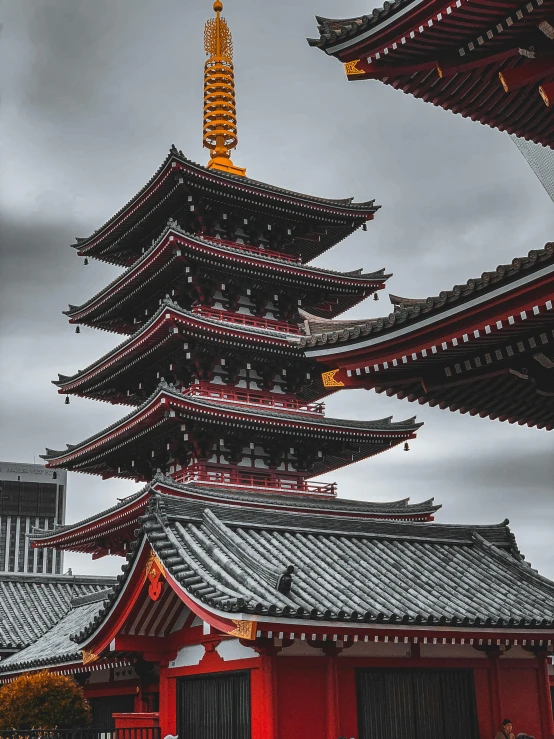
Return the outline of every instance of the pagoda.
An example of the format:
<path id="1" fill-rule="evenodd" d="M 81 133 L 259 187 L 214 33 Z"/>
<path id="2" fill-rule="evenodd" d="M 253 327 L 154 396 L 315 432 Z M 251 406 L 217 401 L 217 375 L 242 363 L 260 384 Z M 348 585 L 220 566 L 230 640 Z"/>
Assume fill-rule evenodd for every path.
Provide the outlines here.
<path id="1" fill-rule="evenodd" d="M 307 358 L 301 341 L 306 329 L 302 311 L 329 320 L 385 287 L 385 270 L 338 272 L 311 266 L 310 261 L 371 220 L 378 208 L 374 201 L 330 200 L 303 195 L 252 180 L 230 158 L 238 142 L 231 35 L 216 1 L 214 18 L 207 23 L 203 144 L 211 153 L 207 168 L 194 163 L 173 147 L 152 180 L 120 211 L 89 238 L 76 240 L 77 254 L 124 267 L 120 276 L 89 300 L 66 311 L 71 324 L 107 330 L 124 336 L 123 343 L 75 376 L 61 376 L 55 383 L 68 404 L 72 395 L 130 406 L 130 413 L 111 426 L 63 451 L 46 450 L 48 467 L 149 482 L 158 474 L 170 476 L 176 483 L 291 495 L 335 497 L 336 485 L 311 479 L 411 440 L 419 425 L 412 418 L 395 424 L 389 417 L 371 422 L 326 418 L 322 400 L 335 390 L 324 385 L 318 360 Z M 124 551 L 133 534 L 122 539 L 102 538 L 92 549 L 95 555 Z"/>
<path id="2" fill-rule="evenodd" d="M 95 729 L 102 734 L 121 728 L 129 739 L 175 735 L 200 739 L 321 739 L 415 736 L 433 739 L 485 739 L 516 706 L 518 727 L 541 738 L 554 734 L 548 667 L 554 648 L 554 585 L 525 562 L 506 520 L 493 526 L 434 523 L 435 501 L 374 503 L 337 498 L 334 484 L 312 478 L 409 441 L 418 430 L 415 421 L 350 421 L 325 417 L 322 400 L 347 382 L 333 350 L 370 333 L 370 328 L 337 319 L 342 312 L 385 287 L 385 271 L 338 273 L 310 266 L 311 260 L 374 218 L 376 204 L 309 197 L 254 181 L 230 159 L 237 142 L 231 38 L 218 1 L 206 28 L 204 143 L 211 153 L 208 167 L 197 166 L 174 147 L 150 182 L 107 224 L 75 245 L 80 255 L 122 266 L 122 274 L 96 296 L 68 311 L 70 322 L 119 333 L 123 342 L 88 368 L 55 383 L 68 402 L 75 395 L 128 406 L 129 414 L 94 436 L 63 451 L 47 451 L 48 466 L 146 482 L 143 488 L 111 508 L 80 522 L 32 534 L 33 546 L 126 557 L 115 587 L 72 599 L 70 610 L 51 630 L 0 664 L 0 685 L 26 672 L 45 670 L 75 676 L 91 703 Z M 393 321 L 376 320 L 375 334 L 393 335 Z M 538 273 L 527 262 L 523 271 L 533 279 Z M 329 343 L 329 363 L 318 352 Z M 459 300 L 468 309 L 470 295 Z"/>

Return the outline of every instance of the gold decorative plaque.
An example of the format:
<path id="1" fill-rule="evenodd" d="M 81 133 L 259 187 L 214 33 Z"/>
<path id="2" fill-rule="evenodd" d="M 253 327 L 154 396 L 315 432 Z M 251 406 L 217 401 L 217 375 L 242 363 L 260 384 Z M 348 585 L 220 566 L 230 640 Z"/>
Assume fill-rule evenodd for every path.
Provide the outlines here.
<path id="1" fill-rule="evenodd" d="M 91 651 L 86 650 L 82 650 L 82 659 L 83 665 L 86 665 L 93 662 L 97 661 L 100 657 L 95 653 Z"/>
<path id="2" fill-rule="evenodd" d="M 335 375 L 340 371 L 341 368 L 322 373 L 322 379 L 324 387 L 328 388 L 329 387 L 345 387 L 344 383 L 335 379 Z"/>
<path id="3" fill-rule="evenodd" d="M 365 74 L 364 70 L 358 69 L 357 65 L 360 60 L 349 61 L 351 62 L 344 63 L 344 67 L 346 75 L 349 76 L 361 75 Z"/>
<path id="4" fill-rule="evenodd" d="M 228 631 L 229 635 L 248 640 L 254 640 L 256 637 L 256 630 L 257 624 L 255 621 L 251 621 L 237 620 L 233 619 L 233 622 L 236 626 L 236 628 L 229 632 Z"/>

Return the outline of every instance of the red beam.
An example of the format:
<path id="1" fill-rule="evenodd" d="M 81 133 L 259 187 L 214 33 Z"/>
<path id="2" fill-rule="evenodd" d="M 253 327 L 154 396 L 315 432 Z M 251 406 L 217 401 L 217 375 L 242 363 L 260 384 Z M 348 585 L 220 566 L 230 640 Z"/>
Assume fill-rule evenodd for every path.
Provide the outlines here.
<path id="1" fill-rule="evenodd" d="M 532 60 L 517 67 L 499 72 L 499 79 L 506 92 L 511 92 L 520 88 L 537 82 L 545 76 L 554 74 L 554 57 L 549 57 L 544 59 Z"/>

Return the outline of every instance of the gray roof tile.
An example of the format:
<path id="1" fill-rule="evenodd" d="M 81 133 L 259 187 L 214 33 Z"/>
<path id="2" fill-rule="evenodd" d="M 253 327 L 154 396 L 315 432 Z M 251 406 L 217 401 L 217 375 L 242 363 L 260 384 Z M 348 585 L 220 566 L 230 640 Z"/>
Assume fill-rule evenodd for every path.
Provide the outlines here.
<path id="1" fill-rule="evenodd" d="M 75 642 L 70 639 L 71 635 L 85 626 L 93 619 L 103 606 L 102 601 L 108 591 L 104 590 L 98 593 L 96 598 L 84 603 L 75 602 L 59 621 L 55 624 L 32 644 L 16 654 L 11 655 L 0 663 L 0 674 L 14 672 L 41 666 L 47 666 L 74 661 L 81 659 L 81 652 Z"/>
<path id="2" fill-rule="evenodd" d="M 554 583 L 542 577 L 524 561 L 506 522 L 493 526 L 471 526 L 365 519 L 334 515 L 316 516 L 309 514 L 232 507 L 158 494 L 151 501 L 147 515 L 142 518 L 142 530 L 168 570 L 184 590 L 209 606 L 231 613 L 263 614 L 309 621 L 335 620 L 341 622 L 471 625 L 482 627 L 551 627 L 554 622 Z M 74 638 L 83 640 L 110 613 L 108 603 L 95 621 Z M 125 574 L 109 599 L 113 601 L 125 583 Z M 282 588 L 283 577 L 290 579 Z M 131 561 L 123 569 L 130 570 Z"/>
<path id="3" fill-rule="evenodd" d="M 114 584 L 114 578 L 83 576 L 55 575 L 32 575 L 17 573 L 0 573 L 0 649 L 19 649 L 33 642 L 54 626 L 70 610 L 72 598 L 93 594 Z"/>

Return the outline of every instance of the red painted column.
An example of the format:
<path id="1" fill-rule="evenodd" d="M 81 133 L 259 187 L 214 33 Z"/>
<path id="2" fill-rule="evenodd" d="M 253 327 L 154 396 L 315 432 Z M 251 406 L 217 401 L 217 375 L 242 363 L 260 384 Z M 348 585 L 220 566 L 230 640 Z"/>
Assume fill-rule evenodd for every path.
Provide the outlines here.
<path id="1" fill-rule="evenodd" d="M 326 739 L 337 739 L 340 735 L 339 687 L 338 680 L 337 659 L 341 649 L 333 644 L 325 644 L 323 650 L 326 655 L 326 694 L 327 732 Z"/>
<path id="2" fill-rule="evenodd" d="M 261 701 L 262 705 L 258 707 L 264 718 L 264 730 L 263 739 L 278 739 L 278 723 L 277 706 L 275 670 L 275 658 L 280 648 L 269 642 L 265 644 L 260 643 L 253 645 L 253 647 L 260 656 L 260 662 L 259 669 L 260 673 Z M 245 642 L 248 646 L 252 646 L 251 642 Z"/>
<path id="3" fill-rule="evenodd" d="M 548 673 L 548 657 L 546 651 L 537 652 L 538 670 L 539 703 L 541 712 L 541 723 L 543 735 L 549 739 L 554 735 L 554 726 L 552 710 L 552 705 L 550 689 L 550 681 Z"/>
<path id="4" fill-rule="evenodd" d="M 497 727 L 501 726 L 503 720 L 499 676 L 499 664 L 500 650 L 487 650 L 489 666 L 490 692 L 491 698 L 491 709 L 493 726 Z"/>

